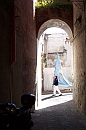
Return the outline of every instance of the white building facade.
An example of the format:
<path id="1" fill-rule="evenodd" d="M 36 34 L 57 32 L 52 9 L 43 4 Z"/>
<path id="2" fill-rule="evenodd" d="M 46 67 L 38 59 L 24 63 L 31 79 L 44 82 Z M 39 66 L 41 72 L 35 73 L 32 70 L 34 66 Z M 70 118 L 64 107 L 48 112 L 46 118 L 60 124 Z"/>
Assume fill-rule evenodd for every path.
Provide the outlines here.
<path id="1" fill-rule="evenodd" d="M 45 49 L 41 51 L 46 55 L 46 68 L 43 68 L 44 78 L 44 90 L 52 90 L 52 80 L 54 73 L 55 64 L 56 58 L 55 60 L 56 56 L 56 53 L 58 53 L 59 59 L 61 64 L 62 70 L 62 72 L 66 78 L 70 81 L 72 81 L 72 61 L 71 63 L 72 59 L 72 48 L 70 44 L 70 42 L 66 33 L 57 33 L 53 34 L 44 34 L 43 36 L 43 40 L 42 49 Z M 47 82 L 48 81 L 50 82 Z"/>

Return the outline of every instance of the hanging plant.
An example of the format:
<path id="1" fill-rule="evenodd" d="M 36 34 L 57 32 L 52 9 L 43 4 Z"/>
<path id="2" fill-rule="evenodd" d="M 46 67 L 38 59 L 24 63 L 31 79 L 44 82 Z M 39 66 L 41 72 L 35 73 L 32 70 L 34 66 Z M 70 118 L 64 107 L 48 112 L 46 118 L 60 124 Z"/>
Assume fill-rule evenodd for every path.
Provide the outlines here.
<path id="1" fill-rule="evenodd" d="M 52 0 L 44 0 L 41 2 L 36 2 L 36 6 L 35 4 L 36 8 L 48 7 L 57 8 L 64 8 L 71 9 L 72 7 L 72 3 L 68 2 L 57 2 L 59 1 L 55 2 Z"/>

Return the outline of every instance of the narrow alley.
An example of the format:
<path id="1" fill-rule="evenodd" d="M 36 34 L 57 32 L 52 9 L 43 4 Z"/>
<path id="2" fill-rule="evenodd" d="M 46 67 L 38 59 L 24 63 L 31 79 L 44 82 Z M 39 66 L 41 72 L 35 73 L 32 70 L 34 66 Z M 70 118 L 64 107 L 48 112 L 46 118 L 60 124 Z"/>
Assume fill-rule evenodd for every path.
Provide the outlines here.
<path id="1" fill-rule="evenodd" d="M 10 103 L 16 104 L 19 108 L 22 107 L 21 102 L 21 96 L 25 94 L 32 94 L 36 96 L 36 100 L 35 107 L 39 106 L 32 114 L 32 119 L 34 123 L 32 130 L 86 130 L 86 0 L 0 0 L 0 102 L 5 104 Z M 73 93 L 69 92 L 63 92 L 61 96 L 53 97 L 51 93 L 41 95 L 41 91 L 52 91 L 52 81 L 54 74 L 55 67 L 56 57 L 55 57 L 58 52 L 59 54 L 61 64 L 61 68 L 56 71 L 62 75 L 59 76 L 68 76 L 68 80 L 72 82 L 73 89 Z M 53 35 L 49 32 L 49 35 L 44 35 L 46 30 L 53 27 L 63 29 L 67 34 L 67 36 L 62 34 L 58 35 L 57 34 Z M 8 115 L 7 121 L 11 121 L 10 120 Z M 6 121 L 2 121 L 1 125 L 5 122 Z M 49 82 L 49 85 L 44 84 Z M 43 73 L 47 76 L 45 78 Z M 63 36 L 64 40 L 61 40 Z M 71 49 L 71 55 L 69 54 Z M 7 128 L 10 125 L 6 125 Z M 24 122 L 23 126 L 26 124 Z M 40 39 L 42 39 L 42 43 Z M 70 45 L 70 49 L 68 48 Z"/>
<path id="2" fill-rule="evenodd" d="M 63 93 L 63 95 L 61 96 L 52 97 L 52 94 L 42 95 L 42 99 L 40 107 L 38 110 L 35 110 L 35 113 L 32 114 L 32 119 L 34 123 L 34 128 L 33 126 L 32 130 L 49 130 L 47 129 L 52 130 L 86 130 L 86 115 L 83 114 L 77 107 L 74 103 L 73 100 L 73 94 L 71 93 Z"/>

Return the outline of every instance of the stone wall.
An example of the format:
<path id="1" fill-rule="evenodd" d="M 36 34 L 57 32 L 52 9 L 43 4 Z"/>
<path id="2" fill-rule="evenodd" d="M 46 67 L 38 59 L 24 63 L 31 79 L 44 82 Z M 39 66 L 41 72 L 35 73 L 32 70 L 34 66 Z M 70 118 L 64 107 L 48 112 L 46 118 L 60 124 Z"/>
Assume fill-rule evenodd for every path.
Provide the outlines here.
<path id="1" fill-rule="evenodd" d="M 10 1 L 4 0 L 5 1 L 1 0 L 0 3 L 0 102 L 6 103 L 6 102 L 10 101 L 10 91 L 11 93 L 10 86 L 10 76 L 11 68 L 10 70 L 11 56 L 11 14 L 12 10 L 13 0 L 8 0 Z"/>
<path id="2" fill-rule="evenodd" d="M 73 65 L 74 63 L 73 68 L 74 73 L 73 76 L 73 82 L 74 86 L 73 93 L 74 100 L 78 107 L 82 109 L 81 110 L 85 113 L 86 113 L 86 57 L 85 59 L 86 53 L 86 31 L 85 33 L 86 29 L 85 25 L 86 23 L 85 19 L 86 15 L 85 17 L 84 7 L 83 3 L 79 3 L 79 5 L 76 1 L 77 7 L 76 7 L 75 3 L 74 5 L 74 35 L 73 50 Z M 82 8 L 76 8 L 79 7 L 78 6 Z"/>
<path id="3" fill-rule="evenodd" d="M 73 31 L 73 13 L 72 6 L 71 4 L 71 8 L 56 8 L 52 7 L 38 8 L 36 10 L 36 37 L 38 34 L 39 28 L 40 28 L 42 24 L 43 24 L 47 21 L 51 19 L 59 19 L 63 21 L 67 24 L 68 24 L 72 31 Z"/>
<path id="4" fill-rule="evenodd" d="M 27 93 L 31 93 L 35 94 L 35 85 L 36 67 L 36 43 L 35 26 L 35 20 L 34 4 L 32 0 L 16 0 L 15 3 L 15 13 L 16 19 L 15 17 L 16 26 L 15 24 L 16 34 L 16 61 L 13 65 L 12 67 L 12 71 L 13 93 L 13 101 L 18 104 L 19 101 L 17 100 L 20 100 L 21 95 Z"/>
<path id="5" fill-rule="evenodd" d="M 0 55 L 0 102 L 9 102 L 11 101 L 19 106 L 20 106 L 21 103 L 20 98 L 21 100 L 21 95 L 27 93 L 31 93 L 35 94 L 35 84 L 36 64 L 36 46 L 35 19 L 35 12 L 33 0 L 18 0 L 14 1 L 14 6 L 12 0 L 1 2 L 4 0 L 1 0 L 0 3 L 0 25 L 0 29 L 3 31 L 0 31 L 0 50 L 1 48 Z M 13 54 L 14 61 L 12 65 L 11 63 L 11 58 Z M 12 15 L 12 10 L 14 10 L 14 11 Z M 11 47 L 12 45 L 13 49 Z M 14 18 L 13 16 L 14 14 Z"/>

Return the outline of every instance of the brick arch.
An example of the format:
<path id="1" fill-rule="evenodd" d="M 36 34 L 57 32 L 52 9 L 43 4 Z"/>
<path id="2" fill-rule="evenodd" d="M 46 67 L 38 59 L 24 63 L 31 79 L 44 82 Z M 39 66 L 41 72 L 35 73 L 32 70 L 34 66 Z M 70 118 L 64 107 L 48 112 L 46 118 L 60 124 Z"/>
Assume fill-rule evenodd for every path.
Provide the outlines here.
<path id="1" fill-rule="evenodd" d="M 47 21 L 43 24 L 42 24 L 40 28 L 39 29 L 38 35 L 37 38 L 39 39 L 42 34 L 47 28 L 54 27 L 60 28 L 64 30 L 68 35 L 70 39 L 71 42 L 73 38 L 73 34 L 71 29 L 64 21 L 57 19 L 52 19 Z"/>
<path id="2" fill-rule="evenodd" d="M 42 8 L 36 9 L 36 37 L 38 37 L 38 33 L 41 26 L 47 21 L 53 19 L 58 19 L 62 21 L 67 24 L 70 28 L 73 33 L 73 9 L 71 8 L 72 9 L 65 8 L 67 9 L 63 8 L 52 8 L 48 7 L 46 8 Z"/>

